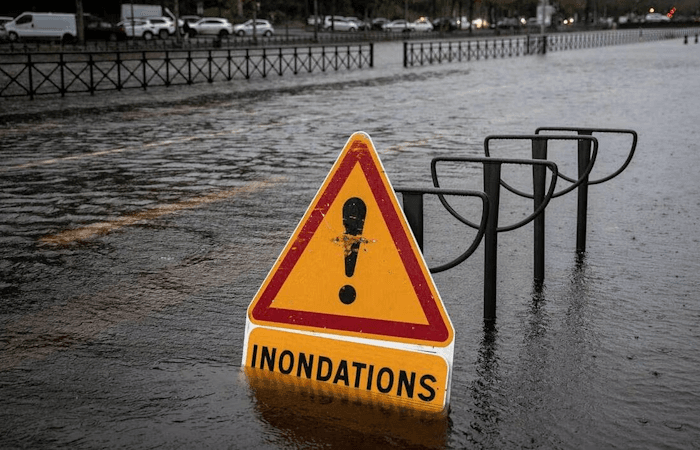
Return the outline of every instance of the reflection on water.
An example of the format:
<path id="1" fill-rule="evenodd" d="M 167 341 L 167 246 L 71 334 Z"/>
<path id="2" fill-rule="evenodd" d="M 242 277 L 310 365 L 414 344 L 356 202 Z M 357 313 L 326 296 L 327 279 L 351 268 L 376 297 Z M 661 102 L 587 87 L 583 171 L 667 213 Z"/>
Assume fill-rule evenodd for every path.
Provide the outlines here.
<path id="1" fill-rule="evenodd" d="M 492 448 L 497 445 L 500 440 L 500 427 L 501 415 L 499 411 L 499 401 L 497 397 L 498 385 L 501 381 L 499 371 L 498 340 L 498 333 L 495 321 L 484 322 L 482 337 L 475 366 L 476 366 L 477 379 L 472 383 L 471 392 L 474 403 L 475 419 L 471 426 L 472 431 L 468 434 L 476 443 L 486 448 Z"/>
<path id="2" fill-rule="evenodd" d="M 261 420 L 282 431 L 279 446 L 304 448 L 317 445 L 333 448 L 421 448 L 440 449 L 446 446 L 447 416 L 440 414 L 433 414 L 392 406 L 386 403 L 379 403 L 379 396 L 371 399 L 359 390 L 333 389 L 333 385 L 295 377 L 285 377 L 275 373 L 247 367 L 240 371 L 250 386 L 254 396 L 256 410 Z"/>

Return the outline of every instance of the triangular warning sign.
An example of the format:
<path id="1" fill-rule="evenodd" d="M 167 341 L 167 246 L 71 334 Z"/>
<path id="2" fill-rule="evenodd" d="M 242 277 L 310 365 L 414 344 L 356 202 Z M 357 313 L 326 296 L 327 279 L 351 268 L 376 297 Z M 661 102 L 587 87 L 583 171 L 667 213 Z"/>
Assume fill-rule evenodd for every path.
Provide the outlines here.
<path id="1" fill-rule="evenodd" d="M 431 346 L 446 347 L 453 341 L 453 329 L 433 281 L 410 230 L 369 136 L 357 132 L 349 140 L 292 236 L 248 309 L 248 317 L 252 324 Z"/>

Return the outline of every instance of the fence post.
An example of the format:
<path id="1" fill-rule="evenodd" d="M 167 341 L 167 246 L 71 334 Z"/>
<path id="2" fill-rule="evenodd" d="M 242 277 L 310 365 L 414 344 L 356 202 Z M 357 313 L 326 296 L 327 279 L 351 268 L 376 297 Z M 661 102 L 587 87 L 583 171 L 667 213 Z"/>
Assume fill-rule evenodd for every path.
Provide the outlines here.
<path id="1" fill-rule="evenodd" d="M 121 78 L 122 63 L 119 50 L 118 52 L 117 50 L 116 58 L 117 74 L 117 91 L 121 91 L 122 87 Z"/>
<path id="2" fill-rule="evenodd" d="M 536 283 L 543 283 L 545 276 L 545 214 L 542 213 L 533 219 L 534 233 L 534 279 Z M 545 198 L 545 183 L 546 167 L 538 165 L 533 165 L 533 186 L 534 208 L 535 212 L 541 206 Z M 547 160 L 547 140 L 532 140 L 532 155 L 533 159 Z"/>
<path id="3" fill-rule="evenodd" d="M 408 42 L 406 41 L 404 41 L 403 46 L 403 64 L 406 69 L 408 66 L 408 60 L 407 56 Z"/>
<path id="4" fill-rule="evenodd" d="M 230 81 L 233 77 L 231 69 L 232 59 L 231 52 L 231 48 L 227 49 L 227 81 Z"/>
<path id="5" fill-rule="evenodd" d="M 165 86 L 168 87 L 170 86 L 169 71 L 170 60 L 169 55 L 169 51 L 166 50 L 165 54 L 165 58 L 164 60 L 166 72 L 165 82 Z"/>
<path id="6" fill-rule="evenodd" d="M 530 36 L 529 33 L 526 37 L 526 48 L 525 55 L 529 55 L 530 43 Z"/>
<path id="7" fill-rule="evenodd" d="M 542 35 L 542 53 L 544 56 L 547 52 L 547 35 Z"/>
<path id="8" fill-rule="evenodd" d="M 262 49 L 262 62 L 263 70 L 262 77 L 265 78 L 266 78 L 267 72 L 267 62 L 266 49 L 264 46 Z"/>
<path id="9" fill-rule="evenodd" d="M 29 91 L 30 99 L 33 100 L 34 98 L 33 78 L 32 71 L 33 66 L 30 53 L 27 53 L 27 67 L 28 71 Z"/>
<path id="10" fill-rule="evenodd" d="M 373 68 L 374 64 L 374 45 L 371 41 L 370 43 L 370 65 L 369 63 L 370 68 Z M 696 43 L 697 41 L 697 36 L 696 38 Z"/>
<path id="11" fill-rule="evenodd" d="M 497 257 L 498 217 L 500 197 L 501 164 L 497 162 L 488 162 L 484 164 L 484 192 L 487 196 L 489 200 L 489 206 L 486 230 L 484 236 L 484 308 L 483 312 L 484 320 L 490 321 L 495 320 L 496 316 L 497 276 Z"/>
<path id="12" fill-rule="evenodd" d="M 415 193 L 403 192 L 403 205 L 404 213 L 418 245 L 421 251 L 423 251 L 424 239 L 423 195 L 420 193 Z"/>
<path id="13" fill-rule="evenodd" d="M 61 89 L 60 87 L 61 96 L 64 97 L 66 92 L 65 83 L 65 79 L 64 75 L 65 69 L 64 65 L 65 65 L 63 52 L 61 52 L 60 55 L 60 71 Z"/>
<path id="14" fill-rule="evenodd" d="M 577 224 L 576 251 L 580 254 L 585 253 L 586 243 L 587 217 L 588 193 L 588 186 L 589 176 L 586 175 L 577 190 L 578 201 L 577 208 Z M 578 170 L 579 180 L 585 173 L 586 169 L 590 163 L 591 153 L 591 140 L 579 140 L 578 145 Z M 592 131 L 579 131 L 578 135 L 592 136 Z"/>
<path id="15" fill-rule="evenodd" d="M 187 55 L 187 70 L 188 68 L 187 75 L 187 84 L 191 84 L 193 83 L 192 76 L 192 61 L 191 50 L 188 50 Z"/>
<path id="16" fill-rule="evenodd" d="M 146 52 L 142 50 L 142 58 L 141 62 L 142 66 L 142 87 L 145 91 L 147 87 L 147 86 L 146 63 L 147 65 Z"/>
<path id="17" fill-rule="evenodd" d="M 89 87 L 89 91 L 91 95 L 94 95 L 95 88 L 94 83 L 94 64 L 93 57 L 92 53 L 89 53 L 89 61 L 88 59 L 89 71 L 90 80 Z"/>
<path id="18" fill-rule="evenodd" d="M 279 75 L 282 76 L 283 74 L 283 63 L 282 65 L 283 59 L 283 54 L 282 47 L 279 47 L 279 55 L 278 59 L 279 63 Z"/>
<path id="19" fill-rule="evenodd" d="M 298 74 L 298 56 L 297 47 L 294 47 L 293 59 L 294 61 L 294 73 L 295 75 Z"/>
<path id="20" fill-rule="evenodd" d="M 208 50 L 207 65 L 208 71 L 207 80 L 210 84 L 211 83 L 213 82 L 212 75 L 212 67 L 213 61 L 212 54 L 212 50 Z"/>

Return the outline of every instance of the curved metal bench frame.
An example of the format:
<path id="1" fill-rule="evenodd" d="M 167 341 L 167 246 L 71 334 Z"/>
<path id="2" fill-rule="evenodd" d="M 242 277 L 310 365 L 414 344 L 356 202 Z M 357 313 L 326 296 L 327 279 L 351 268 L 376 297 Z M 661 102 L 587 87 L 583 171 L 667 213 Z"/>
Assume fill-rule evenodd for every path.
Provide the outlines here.
<path id="1" fill-rule="evenodd" d="M 513 159 L 482 157 L 436 157 L 431 160 L 431 175 L 435 187 L 439 189 L 439 181 L 437 171 L 437 164 L 441 162 L 456 162 L 481 163 L 483 167 L 483 175 L 484 191 L 488 198 L 488 214 L 486 228 L 484 234 L 484 320 L 494 320 L 496 316 L 497 270 L 497 236 L 499 232 L 510 231 L 521 227 L 532 221 L 543 213 L 554 193 L 558 176 L 558 169 L 555 163 L 543 160 Z M 532 214 L 519 222 L 499 228 L 499 216 L 500 188 L 502 184 L 501 171 L 503 164 L 528 165 L 533 166 L 533 189 L 536 199 L 542 199 L 536 205 Z M 466 224 L 473 227 L 470 222 L 456 212 L 442 196 L 440 200 L 454 217 Z M 547 168 L 552 172 L 549 189 L 545 189 Z"/>
<path id="2" fill-rule="evenodd" d="M 479 197 L 482 202 L 482 212 L 480 224 L 476 227 L 477 233 L 472 243 L 463 253 L 453 260 L 449 262 L 429 269 L 430 273 L 438 273 L 452 268 L 460 264 L 473 254 L 481 242 L 486 229 L 489 210 L 489 202 L 488 197 L 484 192 L 476 191 L 433 188 L 396 188 L 395 191 L 401 193 L 403 197 L 403 209 L 412 231 L 421 251 L 423 251 L 424 245 L 424 229 L 423 198 L 425 194 L 438 195 L 441 199 L 445 196 L 462 196 Z"/>

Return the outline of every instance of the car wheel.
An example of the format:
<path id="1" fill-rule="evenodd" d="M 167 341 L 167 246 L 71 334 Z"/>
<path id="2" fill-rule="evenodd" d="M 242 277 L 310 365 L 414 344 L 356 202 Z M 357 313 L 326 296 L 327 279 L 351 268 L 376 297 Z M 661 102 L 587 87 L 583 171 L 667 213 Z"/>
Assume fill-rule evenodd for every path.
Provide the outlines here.
<path id="1" fill-rule="evenodd" d="M 219 37 L 222 38 L 226 38 L 228 36 L 228 32 L 225 30 L 221 30 L 219 33 Z"/>
<path id="2" fill-rule="evenodd" d="M 268 30 L 266 31 L 265 31 L 263 35 L 266 37 L 268 37 L 272 36 L 272 31 Z"/>
<path id="3" fill-rule="evenodd" d="M 62 36 L 61 41 L 64 44 L 73 44 L 75 40 L 75 37 L 72 35 L 67 33 Z"/>
<path id="4" fill-rule="evenodd" d="M 158 34 L 159 38 L 164 40 L 168 38 L 169 36 L 169 34 L 167 30 L 165 29 L 161 29 Z"/>
<path id="5" fill-rule="evenodd" d="M 245 33 L 243 30 L 241 30 L 237 32 L 237 36 L 242 37 L 246 34 Z"/>
<path id="6" fill-rule="evenodd" d="M 355 32 L 358 30 L 355 28 L 350 27 L 348 31 L 351 32 Z"/>
<path id="7" fill-rule="evenodd" d="M 10 32 L 8 36 L 9 41 L 12 42 L 18 42 L 19 40 L 19 35 L 15 32 Z"/>
<path id="8" fill-rule="evenodd" d="M 145 31 L 142 36 L 144 40 L 151 40 L 153 37 L 153 33 L 149 31 Z"/>
<path id="9" fill-rule="evenodd" d="M 118 37 L 116 33 L 110 33 L 108 37 L 108 40 L 111 42 L 116 42 L 118 39 Z"/>

